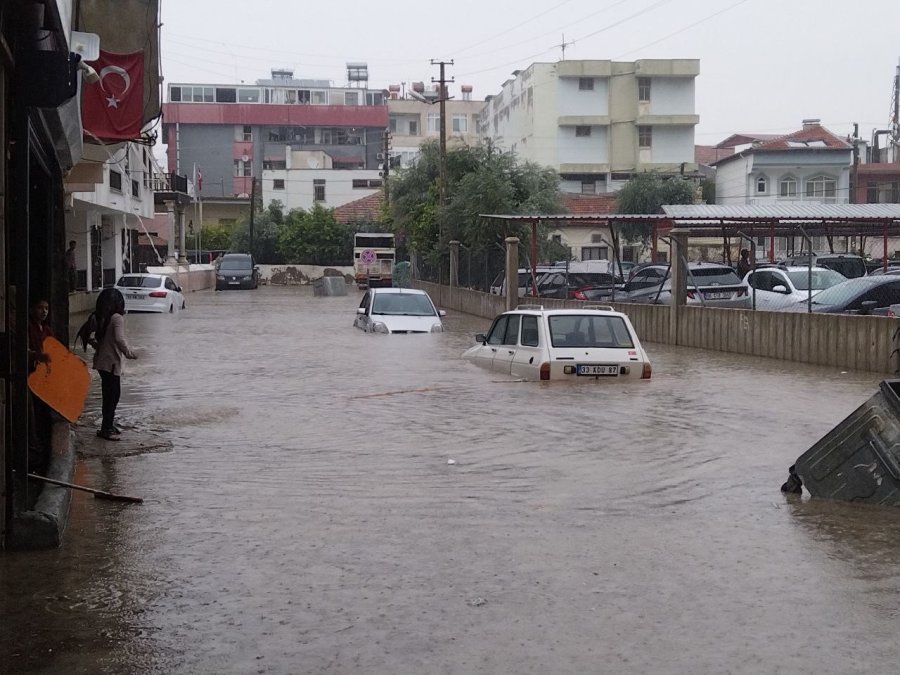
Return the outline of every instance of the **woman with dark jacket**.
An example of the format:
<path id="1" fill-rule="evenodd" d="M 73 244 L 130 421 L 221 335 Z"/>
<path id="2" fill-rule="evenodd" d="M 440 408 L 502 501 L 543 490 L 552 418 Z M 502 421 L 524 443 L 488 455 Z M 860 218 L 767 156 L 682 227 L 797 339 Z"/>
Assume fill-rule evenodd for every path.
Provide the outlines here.
<path id="1" fill-rule="evenodd" d="M 114 424 L 115 415 L 121 392 L 122 357 L 133 359 L 138 358 L 126 342 L 124 317 L 125 311 L 124 297 L 118 289 L 108 288 L 99 293 L 95 310 L 78 332 L 76 339 L 81 338 L 85 349 L 88 343 L 96 349 L 93 361 L 93 368 L 98 371 L 101 379 L 102 401 L 102 424 L 96 435 L 107 440 L 118 441 L 121 432 Z"/>

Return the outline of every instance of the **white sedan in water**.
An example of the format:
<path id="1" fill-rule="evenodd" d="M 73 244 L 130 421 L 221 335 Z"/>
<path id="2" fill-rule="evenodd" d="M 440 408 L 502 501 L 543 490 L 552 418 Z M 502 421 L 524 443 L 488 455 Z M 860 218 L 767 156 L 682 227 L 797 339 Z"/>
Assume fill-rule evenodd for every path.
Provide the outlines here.
<path id="1" fill-rule="evenodd" d="M 606 306 L 600 306 L 575 309 L 545 310 L 539 305 L 522 305 L 515 310 L 506 312 L 497 317 L 487 333 L 475 335 L 476 345 L 465 351 L 462 357 L 483 368 L 527 380 L 565 380 L 570 381 L 626 379 L 650 379 L 652 371 L 649 358 L 627 316 Z"/>
<path id="2" fill-rule="evenodd" d="M 186 305 L 182 290 L 172 278 L 165 275 L 141 273 L 125 274 L 116 282 L 116 288 L 122 292 L 125 302 L 126 312 L 172 313 L 177 310 L 184 309 Z"/>
<path id="3" fill-rule="evenodd" d="M 354 326 L 369 332 L 390 334 L 397 333 L 438 333 L 443 331 L 441 317 L 447 315 L 445 311 L 437 309 L 428 294 L 422 290 L 406 288 L 370 288 L 364 295 L 358 308 Z"/>

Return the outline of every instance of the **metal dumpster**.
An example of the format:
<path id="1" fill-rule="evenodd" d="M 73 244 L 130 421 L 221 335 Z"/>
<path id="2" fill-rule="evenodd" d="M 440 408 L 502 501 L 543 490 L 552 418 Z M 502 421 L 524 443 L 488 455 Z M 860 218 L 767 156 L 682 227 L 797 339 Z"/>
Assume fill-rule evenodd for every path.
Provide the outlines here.
<path id="1" fill-rule="evenodd" d="M 325 276 L 313 281 L 314 296 L 323 296 L 327 297 L 338 296 L 345 296 L 348 294 L 346 281 L 343 276 Z"/>
<path id="2" fill-rule="evenodd" d="M 798 491 L 797 478 L 812 496 L 885 505 L 900 506 L 900 380 L 882 380 L 877 392 L 801 456 L 790 470 L 792 475 L 782 489 L 786 491 Z"/>

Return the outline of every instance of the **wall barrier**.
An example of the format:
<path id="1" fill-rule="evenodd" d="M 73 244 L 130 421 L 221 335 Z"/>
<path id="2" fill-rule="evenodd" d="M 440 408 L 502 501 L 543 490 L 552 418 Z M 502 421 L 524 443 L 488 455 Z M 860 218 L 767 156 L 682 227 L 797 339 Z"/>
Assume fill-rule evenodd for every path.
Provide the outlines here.
<path id="1" fill-rule="evenodd" d="M 609 303 L 628 316 L 643 341 L 757 356 L 818 365 L 893 374 L 900 369 L 900 318 L 838 314 L 793 313 L 685 306 L 681 308 L 677 331 L 672 330 L 669 306 L 619 303 Z M 491 319 L 505 311 L 505 297 L 418 281 L 414 285 L 427 291 L 439 307 Z M 538 297 L 532 301 L 548 308 L 584 307 L 585 302 Z M 521 304 L 532 302 L 531 298 L 521 298 Z"/>

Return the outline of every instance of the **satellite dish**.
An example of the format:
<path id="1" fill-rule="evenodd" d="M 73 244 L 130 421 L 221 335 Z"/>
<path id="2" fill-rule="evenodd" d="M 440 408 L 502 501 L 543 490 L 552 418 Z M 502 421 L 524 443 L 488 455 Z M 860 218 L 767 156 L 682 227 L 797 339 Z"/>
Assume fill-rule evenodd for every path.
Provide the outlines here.
<path id="1" fill-rule="evenodd" d="M 250 158 L 247 154 L 243 154 L 245 155 L 242 155 L 241 160 L 245 163 L 247 163 L 250 159 Z"/>
<path id="2" fill-rule="evenodd" d="M 310 168 L 314 169 L 318 169 L 320 165 L 319 160 L 315 158 L 311 157 L 307 159 L 307 163 Z"/>

